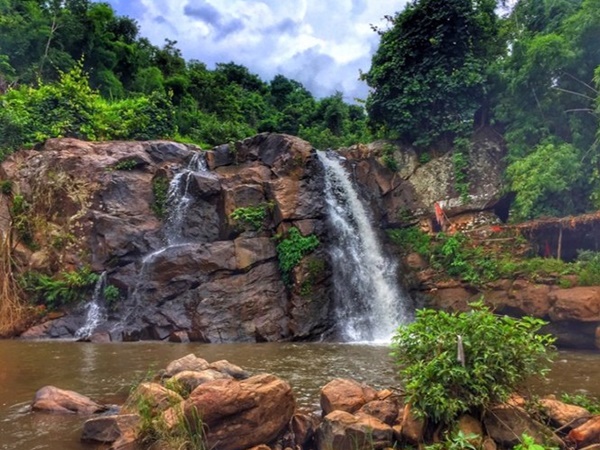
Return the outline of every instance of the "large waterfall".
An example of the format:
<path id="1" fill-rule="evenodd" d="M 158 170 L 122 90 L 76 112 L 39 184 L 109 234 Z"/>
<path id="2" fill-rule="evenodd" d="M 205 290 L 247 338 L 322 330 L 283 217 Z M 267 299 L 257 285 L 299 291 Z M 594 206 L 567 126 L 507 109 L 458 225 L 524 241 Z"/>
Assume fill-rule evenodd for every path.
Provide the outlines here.
<path id="1" fill-rule="evenodd" d="M 339 156 L 330 152 L 317 152 L 325 170 L 326 200 L 333 244 L 330 251 L 332 266 L 337 322 L 343 339 L 350 341 L 388 341 L 399 324 L 409 320 L 409 300 L 400 290 L 397 281 L 397 264 L 384 256 L 374 228 L 347 172 L 342 165 Z"/>

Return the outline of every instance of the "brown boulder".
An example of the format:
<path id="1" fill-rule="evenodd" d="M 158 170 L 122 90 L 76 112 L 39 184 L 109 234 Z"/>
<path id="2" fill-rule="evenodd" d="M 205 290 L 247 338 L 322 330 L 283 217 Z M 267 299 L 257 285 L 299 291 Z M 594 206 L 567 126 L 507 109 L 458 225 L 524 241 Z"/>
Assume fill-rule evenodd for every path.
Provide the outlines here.
<path id="1" fill-rule="evenodd" d="M 592 415 L 584 408 L 578 406 L 567 404 L 552 398 L 545 398 L 538 401 L 543 412 L 550 420 L 555 427 L 563 427 L 570 424 L 569 429 L 580 425 Z"/>
<path id="2" fill-rule="evenodd" d="M 164 411 L 173 406 L 183 401 L 183 399 L 179 394 L 156 383 L 146 382 L 138 385 L 135 390 L 131 393 L 123 407 L 123 412 L 128 413 L 134 413 L 138 411 L 141 403 L 155 414 Z"/>
<path id="3" fill-rule="evenodd" d="M 180 372 L 187 371 L 192 371 L 199 372 L 209 368 L 209 363 L 205 360 L 196 356 L 191 353 L 183 357 L 173 361 L 168 364 L 165 370 L 165 376 L 170 377 L 175 375 Z"/>
<path id="4" fill-rule="evenodd" d="M 366 415 L 362 416 L 357 416 L 341 410 L 336 410 L 325 416 L 317 432 L 317 450 L 369 450 L 384 449 L 392 446 L 393 436 L 393 431 L 391 427 L 375 418 Z"/>
<path id="5" fill-rule="evenodd" d="M 198 372 L 186 370 L 178 373 L 167 381 L 167 385 L 172 385 L 178 393 L 185 396 L 189 395 L 192 391 L 202 384 L 219 379 L 231 379 L 232 376 L 213 369 L 207 369 Z"/>
<path id="6" fill-rule="evenodd" d="M 335 379 L 330 382 L 321 389 L 320 398 L 321 407 L 323 411 L 323 415 L 327 415 L 333 411 L 337 410 L 352 413 L 356 412 L 365 404 L 377 398 L 377 391 L 368 386 L 349 379 Z"/>
<path id="7" fill-rule="evenodd" d="M 553 433 L 551 429 L 536 421 L 523 409 L 519 407 L 506 405 L 500 405 L 489 410 L 485 413 L 483 421 L 488 434 L 494 441 L 502 446 L 512 447 L 519 444 L 521 435 L 526 434 L 534 438 L 537 444 L 545 444 L 550 443 L 554 446 L 564 447 L 564 443 Z"/>
<path id="8" fill-rule="evenodd" d="M 97 403 L 85 396 L 73 391 L 65 390 L 52 386 L 45 386 L 37 391 L 32 406 L 32 410 L 51 413 L 66 414 L 74 413 L 81 414 L 92 414 L 105 411 L 107 407 Z"/>
<path id="9" fill-rule="evenodd" d="M 600 321 L 600 286 L 592 286 L 590 287 L 576 287 L 568 289 L 560 289 L 553 291 L 550 295 L 553 305 L 549 312 L 550 320 L 556 321 L 574 320 L 584 322 L 589 322 Z"/>
<path id="10" fill-rule="evenodd" d="M 136 414 L 122 414 L 120 415 L 115 415 L 98 417 L 87 420 L 84 424 L 82 433 L 81 440 L 85 442 L 112 443 L 118 440 L 122 442 L 127 441 L 133 442 L 137 438 L 140 421 L 140 416 Z"/>
<path id="11" fill-rule="evenodd" d="M 233 380 L 218 380 L 203 384 L 194 390 L 184 405 L 184 412 L 187 419 L 192 423 L 195 417 L 200 417 L 206 430 L 206 439 L 209 448 L 219 448 L 219 450 L 238 450 L 273 441 L 287 426 L 295 410 L 295 400 L 289 384 L 273 375 L 260 374 L 241 381 Z"/>
<path id="12" fill-rule="evenodd" d="M 296 413 L 292 418 L 290 425 L 291 430 L 294 436 L 294 443 L 301 448 L 309 446 L 315 436 L 319 423 L 318 419 L 311 415 Z"/>
<path id="13" fill-rule="evenodd" d="M 238 366 L 233 364 L 226 360 L 221 360 L 214 362 L 210 363 L 209 368 L 227 375 L 232 377 L 236 379 L 245 379 L 250 377 L 250 373 Z"/>
<path id="14" fill-rule="evenodd" d="M 423 438 L 425 427 L 425 423 L 424 419 L 418 417 L 413 413 L 411 405 L 407 404 L 404 408 L 402 415 L 401 420 L 399 425 L 395 425 L 393 429 L 396 440 L 406 442 L 412 445 L 418 445 L 423 442 Z"/>
<path id="15" fill-rule="evenodd" d="M 389 400 L 375 400 L 367 403 L 360 408 L 356 415 L 368 415 L 377 418 L 378 420 L 391 426 L 397 420 L 399 412 L 398 406 L 396 402 L 388 399 Z"/>
<path id="16" fill-rule="evenodd" d="M 576 428 L 570 431 L 567 437 L 568 442 L 576 444 L 576 448 L 582 448 L 594 444 L 600 444 L 600 415 L 598 415 Z"/>

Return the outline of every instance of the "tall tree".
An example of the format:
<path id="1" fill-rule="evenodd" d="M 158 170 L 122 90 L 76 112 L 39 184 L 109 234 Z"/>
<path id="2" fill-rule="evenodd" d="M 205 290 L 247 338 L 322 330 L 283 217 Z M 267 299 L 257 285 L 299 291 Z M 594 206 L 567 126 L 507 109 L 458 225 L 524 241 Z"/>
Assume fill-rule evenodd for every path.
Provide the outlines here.
<path id="1" fill-rule="evenodd" d="M 486 95 L 486 70 L 491 61 L 504 50 L 498 37 L 498 21 L 495 12 L 497 0 L 413 0 L 404 10 L 389 18 L 391 28 L 381 32 L 381 42 L 372 60 L 371 68 L 363 77 L 373 90 L 367 101 L 367 108 L 373 125 L 381 125 L 402 139 L 419 146 L 426 146 L 440 139 L 452 139 L 471 130 L 475 113 L 484 103 Z"/>

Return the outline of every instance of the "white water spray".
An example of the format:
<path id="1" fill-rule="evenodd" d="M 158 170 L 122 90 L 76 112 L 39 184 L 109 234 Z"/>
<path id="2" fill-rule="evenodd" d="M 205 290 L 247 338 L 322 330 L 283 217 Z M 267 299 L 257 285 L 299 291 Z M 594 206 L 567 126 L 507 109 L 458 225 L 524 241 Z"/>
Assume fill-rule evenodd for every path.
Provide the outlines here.
<path id="1" fill-rule="evenodd" d="M 188 212 L 190 207 L 193 203 L 194 199 L 189 190 L 190 184 L 194 174 L 200 172 L 208 172 L 207 166 L 203 153 L 197 152 L 192 157 L 187 167 L 175 175 L 171 181 L 168 189 L 166 205 L 168 214 L 165 226 L 165 236 L 167 243 L 167 247 L 172 245 L 181 244 L 184 240 L 183 231 Z"/>
<path id="2" fill-rule="evenodd" d="M 102 304 L 103 300 L 104 300 L 103 293 L 106 283 L 107 275 L 105 270 L 100 276 L 94 288 L 92 300 L 86 306 L 86 317 L 84 325 L 75 333 L 75 337 L 79 339 L 83 339 L 91 336 L 100 323 L 104 322 L 106 318 L 106 311 Z"/>
<path id="3" fill-rule="evenodd" d="M 321 152 L 317 152 L 325 170 L 326 198 L 327 207 L 334 243 L 331 247 L 331 253 L 337 321 L 344 339 L 351 341 L 389 341 L 396 327 L 409 320 L 408 306 L 409 301 L 399 290 L 397 282 L 396 263 L 385 257 L 369 217 L 353 186 L 349 175 L 341 164 L 339 157 Z"/>

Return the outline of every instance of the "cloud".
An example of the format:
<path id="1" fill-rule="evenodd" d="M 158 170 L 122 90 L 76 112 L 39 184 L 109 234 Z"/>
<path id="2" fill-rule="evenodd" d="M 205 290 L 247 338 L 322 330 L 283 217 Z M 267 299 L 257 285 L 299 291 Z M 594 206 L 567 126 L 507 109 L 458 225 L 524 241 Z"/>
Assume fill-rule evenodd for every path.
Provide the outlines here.
<path id="1" fill-rule="evenodd" d="M 378 46 L 379 36 L 371 30 L 370 24 L 385 26 L 383 16 L 401 10 L 407 1 L 325 0 L 173 0 L 166 2 L 159 0 L 109 0 L 119 14 L 126 14 L 138 20 L 142 35 L 161 46 L 165 38 L 176 40 L 185 58 L 200 60 L 212 68 L 216 63 L 233 61 L 244 65 L 267 82 L 279 73 L 303 83 L 316 97 L 332 95 L 337 90 L 343 91 L 347 100 L 366 96 L 368 87 L 358 80 L 360 70 L 368 72 L 372 55 Z M 157 23 L 159 16 L 166 20 Z"/>

